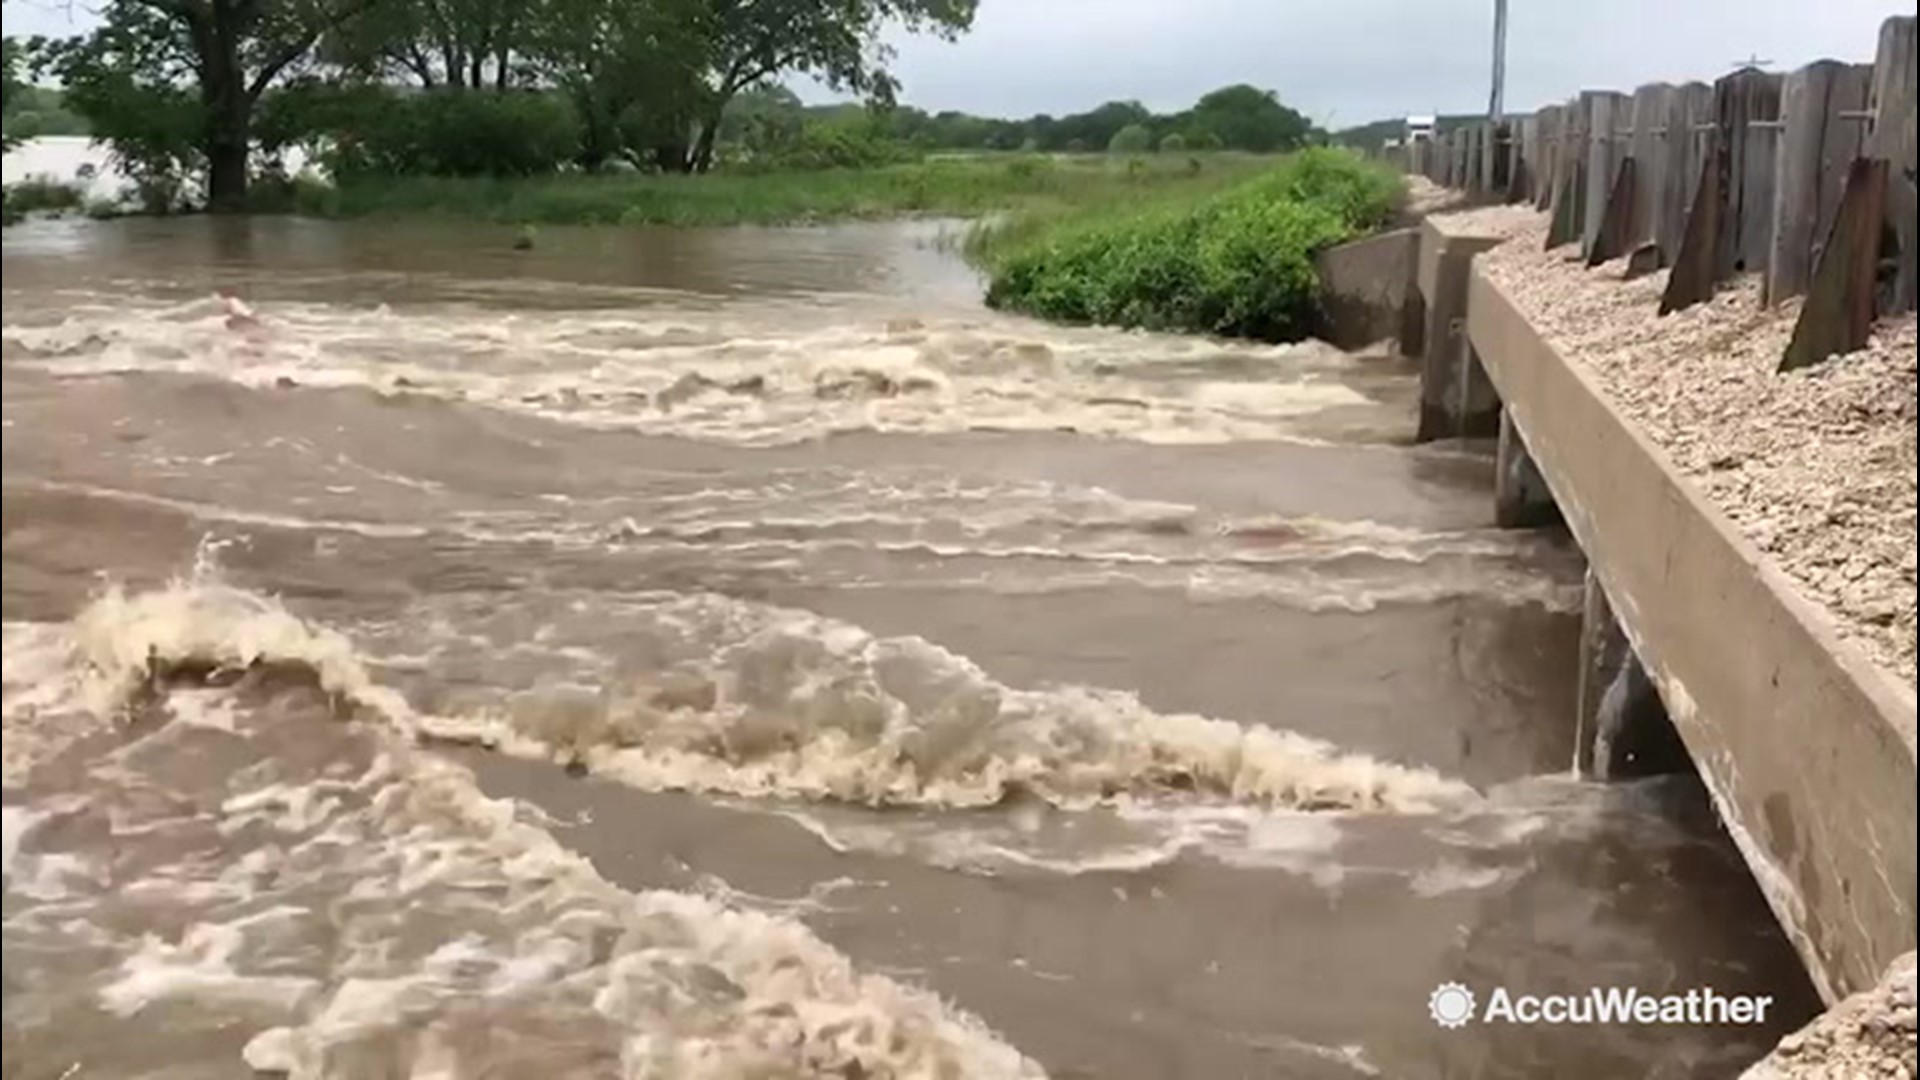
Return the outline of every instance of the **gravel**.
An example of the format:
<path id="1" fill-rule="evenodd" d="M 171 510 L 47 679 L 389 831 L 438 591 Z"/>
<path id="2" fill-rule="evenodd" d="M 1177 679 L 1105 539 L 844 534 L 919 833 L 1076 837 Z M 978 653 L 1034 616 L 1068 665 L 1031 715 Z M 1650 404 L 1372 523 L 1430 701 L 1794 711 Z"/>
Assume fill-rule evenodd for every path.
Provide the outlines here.
<path id="1" fill-rule="evenodd" d="M 1741 1080 L 1870 1080 L 1874 1078 L 1912 1080 L 1916 1073 L 1916 1003 L 1915 954 L 1910 953 L 1894 964 L 1879 986 L 1845 1000 L 1801 1030 L 1785 1037 L 1768 1057 L 1744 1073 Z"/>
<path id="2" fill-rule="evenodd" d="M 1548 219 L 1530 208 L 1501 206 L 1431 219 L 1450 231 L 1511 238 L 1482 257 L 1486 272 L 1566 356 L 1589 367 L 1624 413 L 1634 419 L 1761 549 L 1771 554 L 1811 600 L 1830 611 L 1838 628 L 1911 686 L 1916 676 L 1916 323 L 1912 314 L 1881 323 L 1867 349 L 1794 373 L 1776 372 L 1800 308 L 1797 300 L 1771 309 L 1761 305 L 1759 280 L 1749 276 L 1725 287 L 1714 300 L 1662 319 L 1655 313 L 1668 276 L 1664 271 L 1626 282 L 1624 260 L 1589 270 L 1566 248 L 1544 251 Z"/>

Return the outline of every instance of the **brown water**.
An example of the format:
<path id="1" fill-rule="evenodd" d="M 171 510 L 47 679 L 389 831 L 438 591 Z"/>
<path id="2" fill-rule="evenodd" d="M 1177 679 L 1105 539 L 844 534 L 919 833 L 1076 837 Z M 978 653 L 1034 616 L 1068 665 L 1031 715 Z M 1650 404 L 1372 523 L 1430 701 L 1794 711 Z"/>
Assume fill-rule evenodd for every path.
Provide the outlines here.
<path id="1" fill-rule="evenodd" d="M 1691 779 L 1602 787 L 1568 778 L 1578 556 L 1553 537 L 1491 529 L 1488 461 L 1473 447 L 1411 448 L 1412 374 L 1397 359 L 1041 326 L 980 310 L 977 284 L 928 224 L 788 230 L 545 232 L 533 253 L 491 228 L 194 221 L 20 226 L 5 237 L 5 1076 L 296 1077 L 1656 1077 L 1730 1076 L 1816 1007 L 1807 983 Z M 1446 980 L 1537 994 L 1610 986 L 1775 995 L 1762 1028 L 1435 1026 L 1426 996 Z M 238 289 L 255 317 L 230 321 L 217 289 Z"/>

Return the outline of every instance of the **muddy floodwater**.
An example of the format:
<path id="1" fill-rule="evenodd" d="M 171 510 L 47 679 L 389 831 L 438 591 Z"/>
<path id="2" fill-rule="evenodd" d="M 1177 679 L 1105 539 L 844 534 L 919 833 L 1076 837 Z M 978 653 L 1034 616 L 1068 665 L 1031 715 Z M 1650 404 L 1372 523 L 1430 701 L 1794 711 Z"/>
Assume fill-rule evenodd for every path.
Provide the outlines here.
<path id="1" fill-rule="evenodd" d="M 1477 446 L 1411 446 L 1415 375 L 1395 358 L 1050 326 L 989 312 L 938 222 L 783 230 L 542 232 L 531 252 L 489 226 L 187 220 L 25 224 L 4 235 L 5 1076 L 31 1078 L 371 1077 L 946 1078 L 1733 1077 L 1818 1003 L 1695 780 L 1600 786 L 1570 778 L 1580 555 L 1558 536 L 1492 528 L 1489 460 Z M 1773 996 L 1764 1025 L 1436 1026 L 1428 995 L 1453 980 L 1481 994 L 1583 993 L 1592 986 Z"/>

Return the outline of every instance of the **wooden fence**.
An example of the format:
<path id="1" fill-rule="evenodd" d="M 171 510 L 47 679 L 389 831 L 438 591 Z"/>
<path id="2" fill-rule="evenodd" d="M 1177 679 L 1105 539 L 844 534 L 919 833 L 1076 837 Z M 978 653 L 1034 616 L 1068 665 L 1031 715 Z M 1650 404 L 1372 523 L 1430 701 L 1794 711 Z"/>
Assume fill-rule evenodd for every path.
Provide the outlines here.
<path id="1" fill-rule="evenodd" d="M 1806 297 L 1782 368 L 1801 366 L 1866 345 L 1874 318 L 1916 308 L 1916 18 L 1902 15 L 1884 23 L 1874 64 L 1853 64 L 1824 60 L 1783 76 L 1746 67 L 1709 84 L 1650 84 L 1631 93 L 1588 91 L 1527 116 L 1467 125 L 1404 149 L 1407 169 L 1490 202 L 1529 202 L 1550 214 L 1549 248 L 1574 244 L 1591 267 L 1625 258 L 1629 277 L 1670 268 L 1661 315 L 1703 302 L 1737 275 L 1758 274 L 1767 305 Z"/>

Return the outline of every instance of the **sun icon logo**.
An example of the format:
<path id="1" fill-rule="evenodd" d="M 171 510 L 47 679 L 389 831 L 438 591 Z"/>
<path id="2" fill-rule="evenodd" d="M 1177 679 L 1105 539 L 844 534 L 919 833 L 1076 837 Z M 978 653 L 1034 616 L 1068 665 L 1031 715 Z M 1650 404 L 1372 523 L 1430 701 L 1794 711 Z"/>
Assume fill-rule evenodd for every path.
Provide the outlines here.
<path id="1" fill-rule="evenodd" d="M 1468 987 L 1456 982 L 1445 982 L 1436 987 L 1429 996 L 1429 1011 L 1437 1026 L 1448 1029 L 1457 1029 L 1468 1023 L 1474 1017 L 1476 1002 L 1475 995 Z"/>

